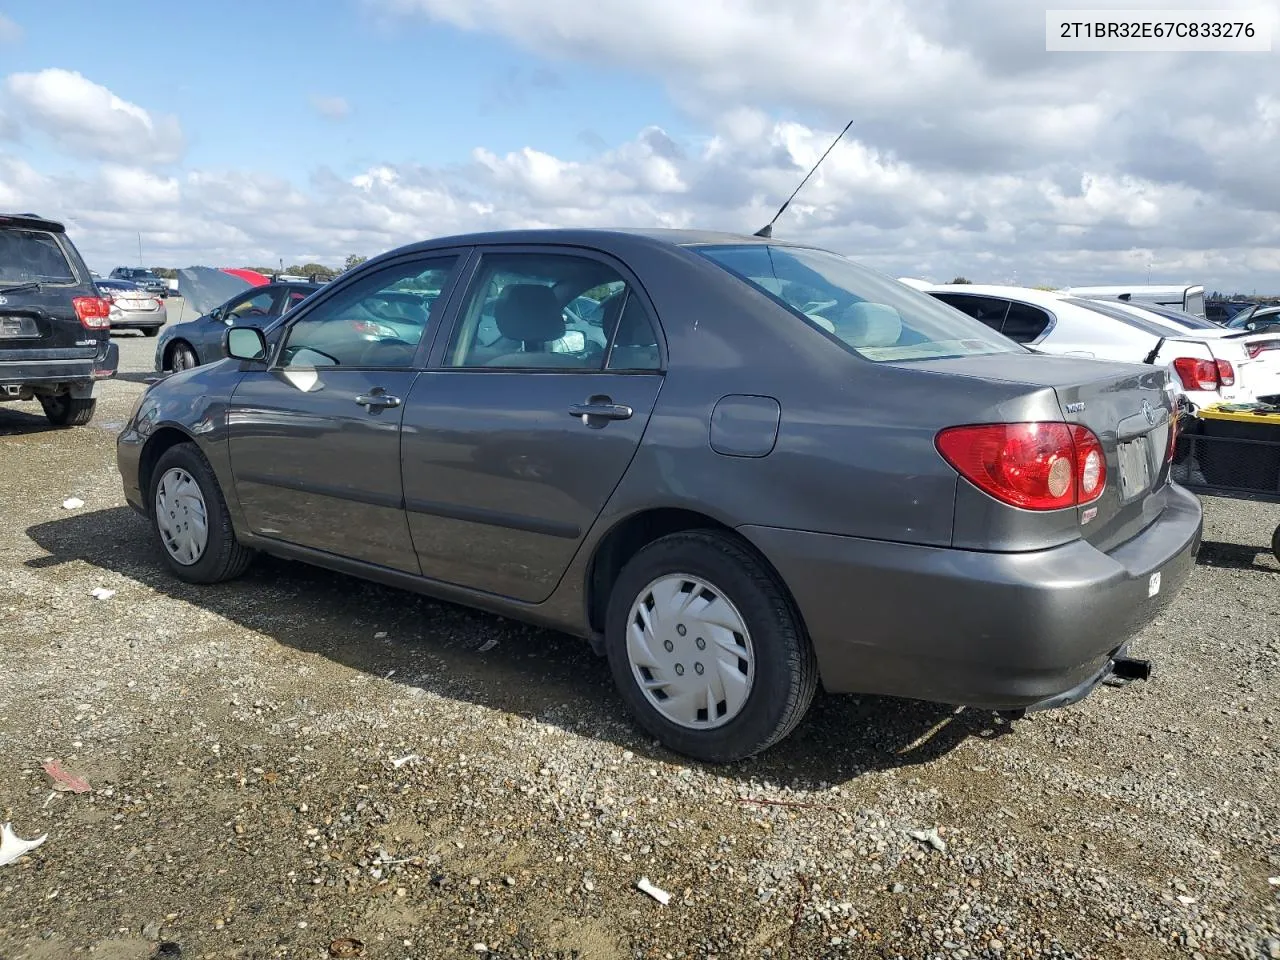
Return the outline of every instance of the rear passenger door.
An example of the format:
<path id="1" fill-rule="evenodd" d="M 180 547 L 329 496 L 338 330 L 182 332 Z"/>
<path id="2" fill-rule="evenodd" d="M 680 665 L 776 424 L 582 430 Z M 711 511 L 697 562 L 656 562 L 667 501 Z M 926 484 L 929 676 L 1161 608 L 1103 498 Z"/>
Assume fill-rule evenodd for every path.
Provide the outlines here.
<path id="1" fill-rule="evenodd" d="M 633 459 L 662 384 L 664 353 L 656 316 L 634 277 L 619 262 L 578 248 L 489 248 L 477 259 L 448 337 L 442 329 L 428 369 L 417 379 L 405 405 L 402 434 L 402 470 L 410 530 L 423 576 L 532 603 L 550 596 L 586 534 Z M 586 294 L 602 307 L 586 320 L 571 304 Z"/>

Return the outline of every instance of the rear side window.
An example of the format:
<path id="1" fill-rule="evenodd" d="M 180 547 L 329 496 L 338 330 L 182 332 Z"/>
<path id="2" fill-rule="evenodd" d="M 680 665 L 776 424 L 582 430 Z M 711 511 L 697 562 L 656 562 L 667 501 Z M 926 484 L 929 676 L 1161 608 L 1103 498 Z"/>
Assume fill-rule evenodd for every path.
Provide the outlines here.
<path id="1" fill-rule="evenodd" d="M 1029 343 L 1040 337 L 1050 323 L 1050 317 L 1047 312 L 1030 305 L 1018 302 L 1011 302 L 1002 330 L 1004 335 L 1020 343 Z"/>
<path id="2" fill-rule="evenodd" d="M 998 332 L 1003 328 L 1009 305 L 1007 301 L 994 298 L 963 294 L 941 293 L 932 293 L 935 298 L 962 311 L 985 325 Z"/>
<path id="3" fill-rule="evenodd" d="M 908 361 L 982 354 L 1020 352 L 1024 349 L 977 322 L 948 308 L 930 296 L 833 253 L 817 249 L 763 244 L 693 247 L 693 249 L 751 285 L 855 354 L 876 362 Z"/>
<path id="4" fill-rule="evenodd" d="M 7 229 L 0 231 L 0 283 L 12 284 L 36 281 L 52 283 L 75 283 L 74 272 L 55 236 L 47 232 Z"/>

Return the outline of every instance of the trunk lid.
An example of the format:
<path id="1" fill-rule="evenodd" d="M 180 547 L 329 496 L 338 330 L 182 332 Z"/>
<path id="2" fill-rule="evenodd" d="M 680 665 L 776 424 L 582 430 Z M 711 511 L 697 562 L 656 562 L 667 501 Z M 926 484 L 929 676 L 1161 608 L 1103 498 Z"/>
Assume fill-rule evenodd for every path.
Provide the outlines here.
<path id="1" fill-rule="evenodd" d="M 1028 398 L 1048 387 L 1057 403 L 1037 407 L 1033 416 L 1027 416 L 1014 401 L 1006 404 L 1007 420 L 1044 419 L 1055 414 L 1066 422 L 1085 425 L 1098 437 L 1106 457 L 1107 476 L 1105 491 L 1096 501 L 1074 509 L 1079 536 L 1106 551 L 1138 534 L 1164 511 L 1169 475 L 1167 456 L 1176 390 L 1166 367 L 1044 355 L 1034 357 L 991 355 L 916 362 L 902 365 L 918 370 L 1026 385 Z M 1019 511 L 1026 520 L 1035 515 L 1028 511 Z M 1059 518 L 1064 510 L 1051 513 Z"/>

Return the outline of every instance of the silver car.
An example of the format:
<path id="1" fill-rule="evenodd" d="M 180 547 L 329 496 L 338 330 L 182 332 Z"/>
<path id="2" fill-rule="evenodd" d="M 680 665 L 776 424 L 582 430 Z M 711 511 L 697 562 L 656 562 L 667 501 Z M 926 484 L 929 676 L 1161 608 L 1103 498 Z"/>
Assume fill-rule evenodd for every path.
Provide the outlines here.
<path id="1" fill-rule="evenodd" d="M 113 279 L 103 279 L 94 281 L 101 295 L 111 303 L 109 318 L 110 326 L 113 331 L 130 329 L 139 330 L 147 337 L 155 337 L 167 319 L 167 310 L 163 299 L 130 281 Z"/>

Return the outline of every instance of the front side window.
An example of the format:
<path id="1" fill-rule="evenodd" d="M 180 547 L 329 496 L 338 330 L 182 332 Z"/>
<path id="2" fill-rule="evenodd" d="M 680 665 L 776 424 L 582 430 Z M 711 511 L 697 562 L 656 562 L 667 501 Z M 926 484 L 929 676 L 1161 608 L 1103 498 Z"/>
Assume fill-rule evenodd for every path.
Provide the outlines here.
<path id="1" fill-rule="evenodd" d="M 252 325 L 256 322 L 266 318 L 270 315 L 275 296 L 274 291 L 264 291 L 259 293 L 247 295 L 231 302 L 224 313 L 223 318 L 227 323 L 241 323 Z"/>
<path id="2" fill-rule="evenodd" d="M 75 281 L 74 273 L 54 235 L 45 232 L 11 229 L 0 230 L 0 284 L 13 284 L 33 282 L 62 283 L 71 283 Z"/>
<path id="3" fill-rule="evenodd" d="M 556 254 L 485 254 L 461 314 L 444 363 L 450 367 L 599 369 L 656 370 L 660 365 L 655 328 L 641 302 L 615 268 L 593 258 Z"/>
<path id="4" fill-rule="evenodd" d="M 919 360 L 970 355 L 1021 352 L 1025 349 L 919 291 L 830 252 L 815 249 L 761 244 L 693 247 L 693 249 L 761 291 L 805 321 L 827 333 L 847 349 L 868 360 L 880 362 Z"/>
<path id="5" fill-rule="evenodd" d="M 278 364 L 285 368 L 335 366 L 374 368 L 402 368 L 411 366 L 416 352 L 435 317 L 435 306 L 458 260 L 450 256 L 408 262 L 383 268 L 355 282 L 312 309 L 290 327 Z"/>

